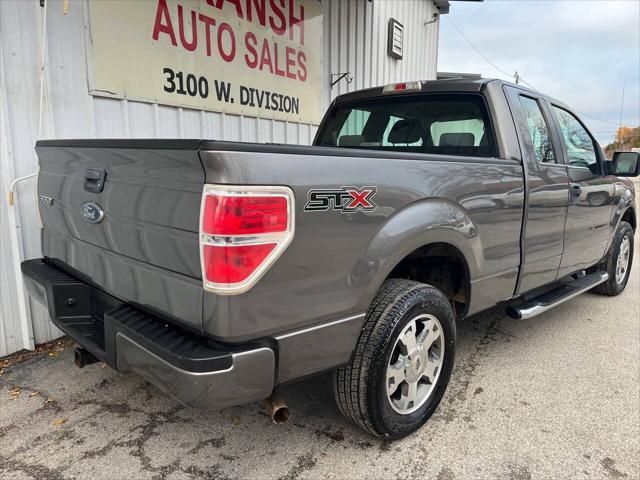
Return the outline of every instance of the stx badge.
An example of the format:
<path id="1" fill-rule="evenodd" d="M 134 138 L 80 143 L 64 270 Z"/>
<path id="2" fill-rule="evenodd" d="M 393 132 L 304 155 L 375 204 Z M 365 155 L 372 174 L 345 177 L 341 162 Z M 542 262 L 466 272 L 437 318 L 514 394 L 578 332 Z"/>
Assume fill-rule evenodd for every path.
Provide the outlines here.
<path id="1" fill-rule="evenodd" d="M 308 201 L 304 209 L 306 211 L 325 211 L 331 209 L 340 211 L 343 213 L 351 213 L 359 210 L 364 211 L 370 211 L 375 210 L 376 206 L 372 199 L 376 192 L 376 187 L 366 186 L 361 188 L 353 187 L 342 187 L 339 189 L 318 189 L 310 190 L 308 194 Z"/>

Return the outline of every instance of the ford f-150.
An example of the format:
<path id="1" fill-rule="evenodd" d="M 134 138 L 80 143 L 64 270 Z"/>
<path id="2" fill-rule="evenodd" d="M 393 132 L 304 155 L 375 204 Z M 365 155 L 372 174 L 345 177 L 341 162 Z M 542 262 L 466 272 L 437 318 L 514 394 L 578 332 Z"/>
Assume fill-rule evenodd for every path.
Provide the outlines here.
<path id="1" fill-rule="evenodd" d="M 639 174 L 638 153 L 618 152 L 610 162 L 577 114 L 561 102 L 531 90 L 497 80 L 449 80 L 399 83 L 345 94 L 334 100 L 318 129 L 313 146 L 241 143 L 209 140 L 40 140 L 35 147 L 40 161 L 38 188 L 44 258 L 24 261 L 22 268 L 30 294 L 47 306 L 53 322 L 80 345 L 75 358 L 80 366 L 99 359 L 120 372 L 135 372 L 188 406 L 215 409 L 269 398 L 278 386 L 321 372 L 334 371 L 335 398 L 344 415 L 370 433 L 394 440 L 415 431 L 432 415 L 444 393 L 454 366 L 456 321 L 498 305 L 521 322 L 587 290 L 610 296 L 623 292 L 630 272 L 637 219 L 631 177 Z"/>

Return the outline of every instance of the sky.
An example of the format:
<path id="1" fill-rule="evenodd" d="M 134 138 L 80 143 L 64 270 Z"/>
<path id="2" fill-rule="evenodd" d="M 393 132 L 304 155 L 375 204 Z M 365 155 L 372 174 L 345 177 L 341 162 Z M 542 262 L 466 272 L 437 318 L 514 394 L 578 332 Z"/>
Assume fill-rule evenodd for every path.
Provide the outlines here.
<path id="1" fill-rule="evenodd" d="M 602 145 L 612 142 L 620 120 L 622 104 L 622 126 L 640 127 L 640 0 L 612 0 L 602 1 L 580 0 L 486 0 L 482 3 L 452 1 L 449 14 L 441 16 L 438 71 L 479 73 L 484 77 L 512 80 L 516 70 L 523 80 L 541 92 L 559 99 L 580 113 L 584 122 Z M 474 50 L 455 27 L 459 29 L 486 59 Z M 624 84 L 624 103 L 621 102 Z M 505 73 L 497 70 L 492 63 Z"/>

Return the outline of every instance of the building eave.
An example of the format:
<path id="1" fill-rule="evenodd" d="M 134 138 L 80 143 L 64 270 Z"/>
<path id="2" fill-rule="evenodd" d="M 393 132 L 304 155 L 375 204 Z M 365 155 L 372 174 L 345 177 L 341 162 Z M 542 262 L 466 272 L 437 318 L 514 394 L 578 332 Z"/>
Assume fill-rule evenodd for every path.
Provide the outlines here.
<path id="1" fill-rule="evenodd" d="M 448 0 L 433 0 L 434 4 L 438 9 L 440 14 L 448 14 L 450 9 L 450 4 Z"/>

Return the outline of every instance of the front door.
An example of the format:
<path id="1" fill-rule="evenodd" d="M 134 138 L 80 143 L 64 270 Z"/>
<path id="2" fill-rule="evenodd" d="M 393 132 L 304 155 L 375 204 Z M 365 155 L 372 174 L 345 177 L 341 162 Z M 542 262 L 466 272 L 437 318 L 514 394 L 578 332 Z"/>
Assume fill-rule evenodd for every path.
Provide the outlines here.
<path id="1" fill-rule="evenodd" d="M 523 228 L 521 236 L 522 252 L 519 279 L 515 294 L 522 294 L 535 288 L 555 281 L 561 261 L 564 247 L 564 228 L 567 212 L 569 193 L 569 183 L 566 166 L 562 163 L 560 139 L 553 123 L 548 105 L 544 99 L 530 92 L 511 87 L 505 87 L 517 129 L 522 154 L 526 185 L 526 195 Z"/>
<path id="2" fill-rule="evenodd" d="M 551 110 L 562 140 L 562 153 L 567 165 L 570 184 L 570 196 L 564 238 L 564 251 L 558 276 L 561 277 L 594 265 L 604 256 L 609 237 L 614 200 L 614 177 L 604 174 L 603 164 L 604 156 L 597 143 L 576 116 L 563 107 L 552 105 Z"/>

